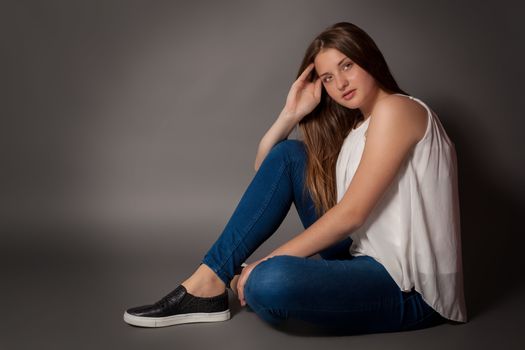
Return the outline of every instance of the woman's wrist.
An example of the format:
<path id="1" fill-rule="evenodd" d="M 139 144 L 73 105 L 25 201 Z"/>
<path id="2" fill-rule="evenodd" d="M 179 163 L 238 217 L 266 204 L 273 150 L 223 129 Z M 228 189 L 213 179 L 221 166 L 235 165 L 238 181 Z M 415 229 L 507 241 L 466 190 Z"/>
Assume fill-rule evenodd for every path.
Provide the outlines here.
<path id="1" fill-rule="evenodd" d="M 298 123 L 301 118 L 302 117 L 295 112 L 290 110 L 285 107 L 281 112 L 279 116 L 279 118 L 287 121 L 293 124 L 292 127 L 292 129 L 294 125 Z"/>
<path id="2" fill-rule="evenodd" d="M 276 136 L 277 141 L 287 138 L 295 126 L 297 125 L 298 121 L 295 114 L 283 109 L 272 127 L 272 137 Z"/>

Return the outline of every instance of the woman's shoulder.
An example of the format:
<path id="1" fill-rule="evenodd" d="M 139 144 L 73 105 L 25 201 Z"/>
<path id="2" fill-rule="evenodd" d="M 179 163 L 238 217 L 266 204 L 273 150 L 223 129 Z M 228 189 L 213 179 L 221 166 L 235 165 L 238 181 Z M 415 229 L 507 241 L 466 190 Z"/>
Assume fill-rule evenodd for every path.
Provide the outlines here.
<path id="1" fill-rule="evenodd" d="M 390 94 L 383 98 L 378 101 L 374 109 L 374 114 L 378 113 L 385 114 L 396 115 L 400 115 L 407 116 L 407 118 L 418 119 L 422 119 L 424 120 L 427 115 L 427 110 L 421 103 L 416 101 L 412 96 L 396 94 Z"/>
<path id="2" fill-rule="evenodd" d="M 376 123 L 388 123 L 392 122 L 403 127 L 406 131 L 414 136 L 418 140 L 422 139 L 427 128 L 428 116 L 428 110 L 419 102 L 413 99 L 411 96 L 395 94 L 391 94 L 378 101 L 372 114 L 376 121 Z"/>

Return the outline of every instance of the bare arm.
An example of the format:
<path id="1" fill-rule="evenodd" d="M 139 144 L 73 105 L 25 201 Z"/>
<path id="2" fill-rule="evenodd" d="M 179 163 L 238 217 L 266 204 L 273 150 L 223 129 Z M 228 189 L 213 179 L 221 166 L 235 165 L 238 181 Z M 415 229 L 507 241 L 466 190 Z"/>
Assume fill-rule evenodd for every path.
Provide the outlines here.
<path id="1" fill-rule="evenodd" d="M 259 169 L 260 165 L 265 158 L 268 153 L 273 146 L 280 141 L 287 138 L 297 123 L 296 120 L 291 113 L 284 109 L 283 109 L 278 118 L 271 127 L 262 138 L 259 144 L 254 166 L 256 171 Z"/>
<path id="2" fill-rule="evenodd" d="M 278 142 L 288 137 L 295 125 L 297 125 L 301 119 L 310 113 L 320 101 L 322 87 L 320 78 L 316 78 L 313 82 L 307 79 L 308 75 L 314 67 L 314 63 L 310 63 L 303 71 L 292 85 L 287 97 L 285 106 L 277 119 L 261 140 L 259 144 L 254 167 L 257 172 L 261 164 L 272 147 Z"/>

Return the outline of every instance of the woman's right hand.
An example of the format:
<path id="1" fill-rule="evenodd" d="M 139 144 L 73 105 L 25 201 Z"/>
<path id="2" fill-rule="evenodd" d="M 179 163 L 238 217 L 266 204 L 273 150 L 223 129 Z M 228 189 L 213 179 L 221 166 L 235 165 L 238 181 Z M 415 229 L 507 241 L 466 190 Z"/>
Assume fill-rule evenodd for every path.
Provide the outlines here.
<path id="1" fill-rule="evenodd" d="M 318 104 L 320 102 L 322 85 L 319 77 L 313 82 L 308 81 L 307 78 L 312 69 L 314 69 L 314 63 L 310 63 L 292 85 L 288 94 L 286 101 L 285 109 L 290 116 L 291 114 L 297 123 L 305 116 L 311 112 Z"/>

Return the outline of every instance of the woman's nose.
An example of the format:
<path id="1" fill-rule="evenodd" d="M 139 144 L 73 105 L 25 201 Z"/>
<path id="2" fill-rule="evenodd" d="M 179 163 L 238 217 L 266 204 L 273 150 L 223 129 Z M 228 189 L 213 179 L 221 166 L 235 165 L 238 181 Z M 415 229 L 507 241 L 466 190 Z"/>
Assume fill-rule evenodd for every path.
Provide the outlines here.
<path id="1" fill-rule="evenodd" d="M 345 78 L 343 77 L 339 77 L 341 78 L 336 78 L 337 86 L 337 87 L 340 91 L 344 91 L 345 89 L 348 85 L 348 80 Z"/>

